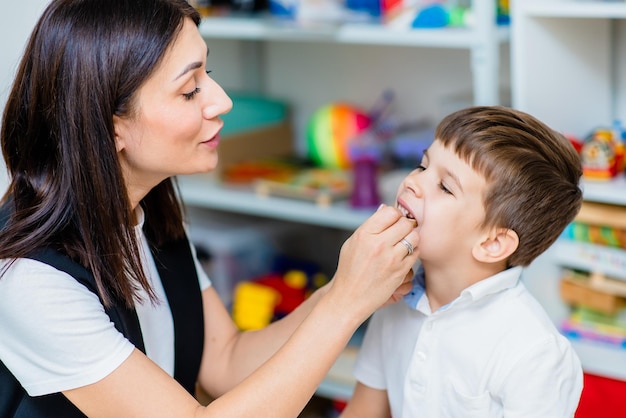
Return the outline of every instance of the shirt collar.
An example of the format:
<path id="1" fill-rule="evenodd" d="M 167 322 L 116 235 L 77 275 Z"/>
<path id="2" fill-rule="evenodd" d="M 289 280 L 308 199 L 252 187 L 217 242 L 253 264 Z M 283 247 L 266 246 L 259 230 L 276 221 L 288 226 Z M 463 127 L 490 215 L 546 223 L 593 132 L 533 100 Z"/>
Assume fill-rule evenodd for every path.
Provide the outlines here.
<path id="1" fill-rule="evenodd" d="M 470 286 L 462 291 L 459 297 L 447 305 L 443 306 L 440 310 L 444 310 L 464 301 L 476 301 L 486 296 L 515 286 L 521 277 L 522 267 L 517 266 L 505 270 L 478 282 Z M 425 294 L 425 279 L 423 266 L 420 266 L 413 278 L 411 291 L 404 296 L 404 301 L 411 309 L 420 310 L 427 309 L 429 313 L 431 308 L 426 308 L 428 304 L 427 298 Z"/>
<path id="2" fill-rule="evenodd" d="M 136 219 L 137 224 L 136 222 L 135 228 L 141 230 L 143 227 L 145 219 L 145 214 L 143 209 L 141 205 L 137 205 L 134 212 Z"/>

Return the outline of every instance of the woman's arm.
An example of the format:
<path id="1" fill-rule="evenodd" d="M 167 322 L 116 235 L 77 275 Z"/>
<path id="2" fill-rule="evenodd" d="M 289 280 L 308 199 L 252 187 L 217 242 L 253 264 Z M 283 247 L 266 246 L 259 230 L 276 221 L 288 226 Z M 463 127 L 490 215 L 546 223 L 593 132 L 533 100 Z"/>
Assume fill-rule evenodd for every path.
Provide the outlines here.
<path id="1" fill-rule="evenodd" d="M 390 418 L 391 414 L 390 407 L 387 395 L 387 391 L 371 388 L 359 382 L 358 381 L 354 392 L 345 409 L 341 413 L 340 418 Z"/>
<path id="2" fill-rule="evenodd" d="M 387 207 L 380 210 L 361 226 L 343 245 L 337 270 L 331 285 L 300 309 L 288 320 L 254 333 L 239 333 L 214 291 L 205 291 L 203 295 L 205 304 L 205 348 L 201 370 L 201 382 L 212 392 L 221 392 L 230 387 L 234 387 L 207 407 L 202 407 L 170 377 L 137 350 L 115 371 L 97 383 L 65 392 L 66 396 L 89 416 L 201 417 L 246 417 L 250 416 L 295 417 L 306 404 L 356 329 L 373 311 L 384 303 L 404 283 L 410 281 L 409 272 L 418 255 L 407 256 L 406 247 L 398 241 L 408 235 L 414 244 L 418 239 L 413 231 L 414 223 L 402 217 L 397 210 Z"/>
<path id="3" fill-rule="evenodd" d="M 214 397 L 219 396 L 234 386 L 256 369 L 279 349 L 316 305 L 337 287 L 341 290 L 343 285 L 348 290 L 342 290 L 340 304 L 347 308 L 351 304 L 359 306 L 381 292 L 380 285 L 393 276 L 401 278 L 395 286 L 400 286 L 392 296 L 395 301 L 410 289 L 410 281 L 412 274 L 408 274 L 412 265 L 406 256 L 406 248 L 401 245 L 394 251 L 387 251 L 396 243 L 411 232 L 414 225 L 411 221 L 402 217 L 395 208 L 385 207 L 358 229 L 342 246 L 337 269 L 335 276 L 330 283 L 315 293 L 295 310 L 284 318 L 260 330 L 242 333 L 238 332 L 228 313 L 212 291 L 204 293 L 205 318 L 205 347 L 199 380 L 203 388 Z M 376 305 L 370 305 L 373 311 L 385 301 L 381 301 Z M 348 292 L 354 292 L 359 291 L 351 298 Z M 381 296 L 389 297 L 390 293 L 385 293 Z M 368 286 L 375 287 L 368 292 Z M 216 379 L 215 375 L 223 378 Z"/>

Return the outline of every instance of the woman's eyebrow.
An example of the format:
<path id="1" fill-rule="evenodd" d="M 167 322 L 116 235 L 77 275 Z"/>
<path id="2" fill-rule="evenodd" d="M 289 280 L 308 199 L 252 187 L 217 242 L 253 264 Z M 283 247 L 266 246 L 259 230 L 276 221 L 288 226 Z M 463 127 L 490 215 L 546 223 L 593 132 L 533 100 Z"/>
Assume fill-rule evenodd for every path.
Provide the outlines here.
<path id="1" fill-rule="evenodd" d="M 183 71 L 174 78 L 174 81 L 178 79 L 187 73 L 201 67 L 203 63 L 199 61 L 188 64 L 183 70 Z"/>

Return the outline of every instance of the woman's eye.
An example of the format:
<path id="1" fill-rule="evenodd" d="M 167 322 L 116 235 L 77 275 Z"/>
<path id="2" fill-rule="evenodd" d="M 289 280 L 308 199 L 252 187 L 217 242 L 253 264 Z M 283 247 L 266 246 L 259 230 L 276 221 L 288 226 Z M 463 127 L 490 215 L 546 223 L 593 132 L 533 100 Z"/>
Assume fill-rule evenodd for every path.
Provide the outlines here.
<path id="1" fill-rule="evenodd" d="M 420 166 L 419 164 L 416 168 L 416 170 L 421 171 L 427 170 L 426 169 L 426 167 L 425 166 L 420 164 Z"/>
<path id="2" fill-rule="evenodd" d="M 195 89 L 188 93 L 184 93 L 183 96 L 186 100 L 191 100 L 196 94 L 200 92 L 200 88 L 198 87 L 195 88 Z"/>

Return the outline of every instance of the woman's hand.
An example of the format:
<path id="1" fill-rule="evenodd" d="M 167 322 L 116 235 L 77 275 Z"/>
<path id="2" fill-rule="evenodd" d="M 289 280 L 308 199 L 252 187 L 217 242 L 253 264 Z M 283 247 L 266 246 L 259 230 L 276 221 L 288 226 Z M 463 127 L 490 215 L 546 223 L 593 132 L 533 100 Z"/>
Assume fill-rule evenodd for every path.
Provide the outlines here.
<path id="1" fill-rule="evenodd" d="M 329 292 L 338 292 L 343 299 L 343 303 L 350 303 L 362 309 L 367 315 L 383 305 L 397 301 L 410 290 L 413 273 L 412 268 L 418 257 L 418 251 L 409 252 L 408 244 L 401 242 L 404 238 L 415 250 L 418 246 L 419 238 L 415 230 L 416 224 L 414 220 L 404 217 L 397 209 L 390 206 L 382 206 L 354 232 L 342 246 L 337 269 Z"/>

